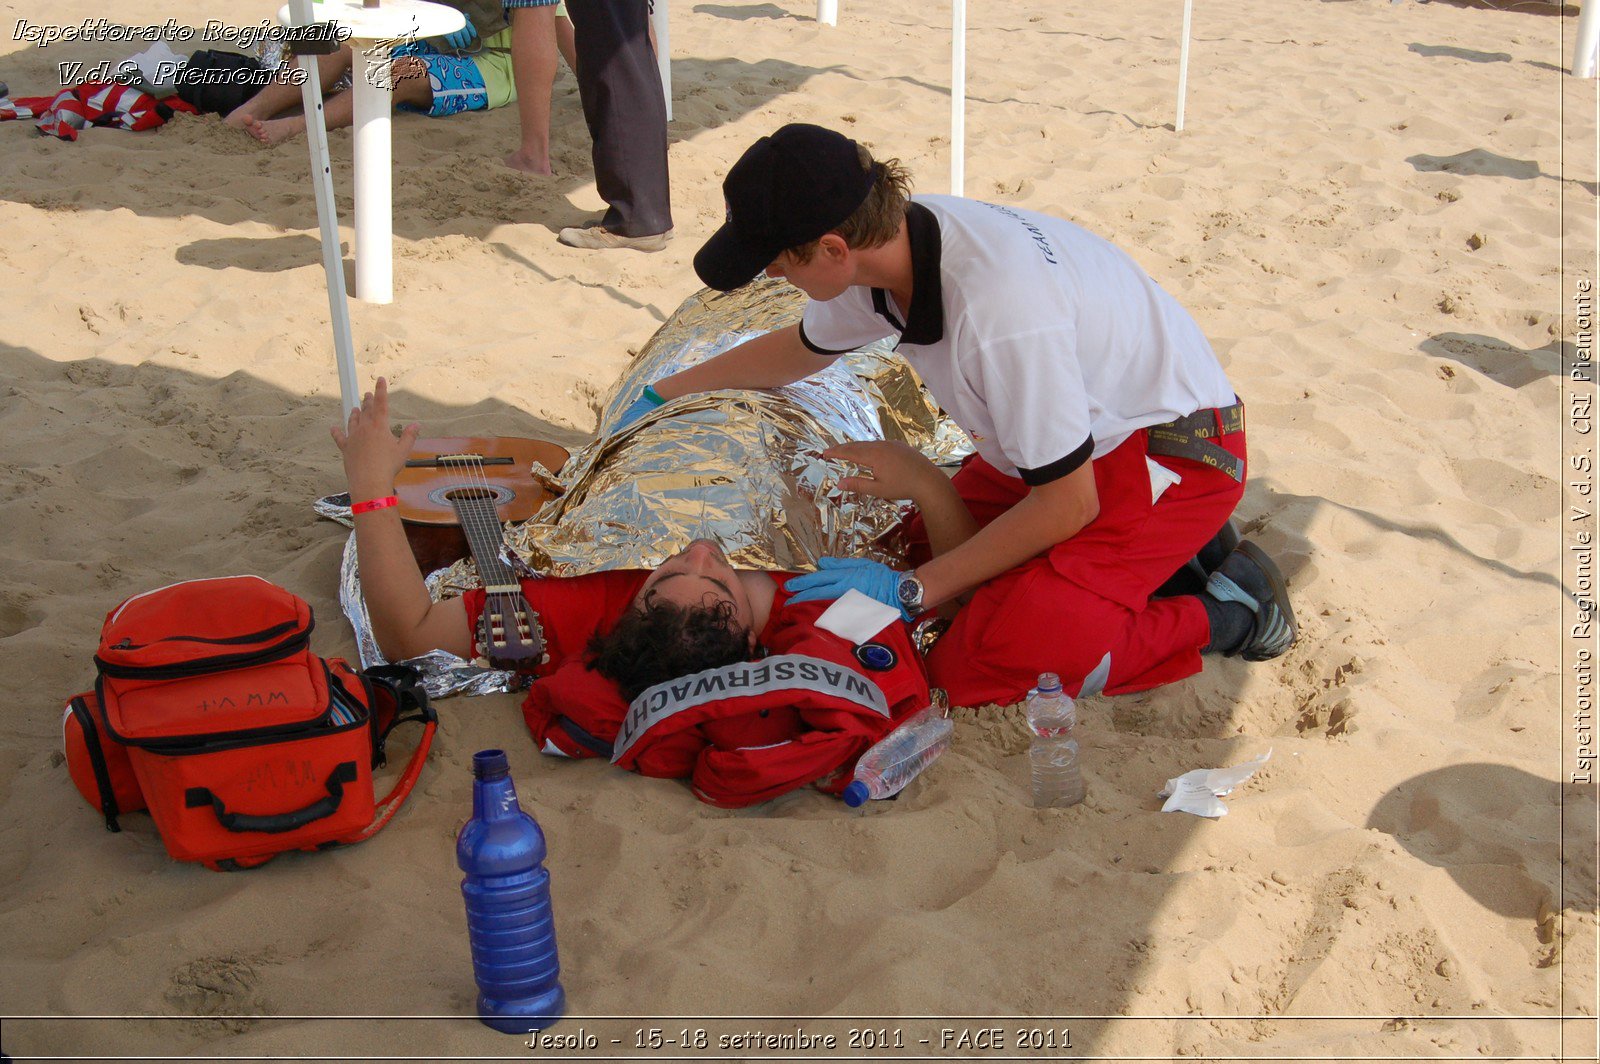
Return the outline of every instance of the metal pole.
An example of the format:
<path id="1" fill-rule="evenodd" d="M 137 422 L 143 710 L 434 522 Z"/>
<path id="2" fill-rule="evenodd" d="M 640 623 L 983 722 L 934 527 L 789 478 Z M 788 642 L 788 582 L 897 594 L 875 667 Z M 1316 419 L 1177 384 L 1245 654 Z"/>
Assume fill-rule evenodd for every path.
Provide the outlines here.
<path id="1" fill-rule="evenodd" d="M 301 56 L 298 61 L 305 78 L 301 87 L 312 178 L 320 227 L 321 241 L 342 406 L 345 420 L 360 401 L 338 227 L 337 209 L 331 178 L 331 167 L 317 60 L 315 56 Z M 312 0 L 290 0 L 293 25 L 308 25 L 313 22 Z"/>
<path id="2" fill-rule="evenodd" d="M 1600 4 L 1593 0 L 1583 0 L 1581 8 L 1571 72 L 1575 77 L 1595 78 L 1597 48 L 1600 44 Z"/>
<path id="3" fill-rule="evenodd" d="M 1187 80 L 1191 30 L 1192 8 L 1192 0 L 1185 0 L 1184 9 L 1176 117 L 1174 131 L 1182 131 L 1184 127 Z"/>
<path id="4" fill-rule="evenodd" d="M 951 195 L 964 195 L 964 159 L 966 76 L 965 38 L 966 34 L 966 0 L 952 0 L 951 147 Z"/>

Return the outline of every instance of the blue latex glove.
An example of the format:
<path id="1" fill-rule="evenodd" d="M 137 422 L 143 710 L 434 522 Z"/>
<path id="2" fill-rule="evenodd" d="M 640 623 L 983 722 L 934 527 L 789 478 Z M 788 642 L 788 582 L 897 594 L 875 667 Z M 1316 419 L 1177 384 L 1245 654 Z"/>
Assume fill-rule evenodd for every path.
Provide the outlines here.
<path id="1" fill-rule="evenodd" d="M 464 27 L 445 36 L 444 40 L 447 45 L 453 49 L 465 49 L 477 35 L 477 30 L 471 18 L 463 13 L 466 21 Z"/>
<path id="2" fill-rule="evenodd" d="M 658 407 L 664 404 L 665 400 L 657 394 L 652 386 L 646 386 L 639 398 L 635 400 L 622 412 L 615 428 L 619 431 Z"/>
<path id="3" fill-rule="evenodd" d="M 818 571 L 790 578 L 784 585 L 784 590 L 792 595 L 791 601 L 798 602 L 837 599 L 852 589 L 899 610 L 904 620 L 911 620 L 899 601 L 897 590 L 902 574 L 882 563 L 866 559 L 824 557 L 820 559 Z"/>

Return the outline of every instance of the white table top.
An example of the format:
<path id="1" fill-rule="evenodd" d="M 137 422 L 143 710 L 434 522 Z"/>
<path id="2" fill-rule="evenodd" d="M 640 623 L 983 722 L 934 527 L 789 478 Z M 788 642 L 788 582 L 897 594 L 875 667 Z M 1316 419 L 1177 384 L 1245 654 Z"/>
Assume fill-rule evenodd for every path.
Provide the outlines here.
<path id="1" fill-rule="evenodd" d="M 380 7 L 365 8 L 361 0 L 321 0 L 311 5 L 315 20 L 333 22 L 350 31 L 352 38 L 370 40 L 390 40 L 404 38 L 424 38 L 445 35 L 465 26 L 465 16 L 456 9 L 423 0 L 382 0 Z M 280 25 L 293 25 L 290 7 L 284 4 L 277 14 Z"/>

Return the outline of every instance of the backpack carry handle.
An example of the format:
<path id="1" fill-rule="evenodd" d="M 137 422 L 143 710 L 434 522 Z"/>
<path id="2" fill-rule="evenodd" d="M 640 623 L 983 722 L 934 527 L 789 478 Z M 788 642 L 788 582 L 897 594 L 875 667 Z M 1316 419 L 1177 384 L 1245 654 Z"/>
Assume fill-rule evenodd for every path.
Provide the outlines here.
<path id="1" fill-rule="evenodd" d="M 222 828 L 235 833 L 254 832 L 276 834 L 296 830 L 317 820 L 328 817 L 338 810 L 344 795 L 343 784 L 355 782 L 358 777 L 356 762 L 340 762 L 329 776 L 325 785 L 327 792 L 326 796 L 298 810 L 279 814 L 257 815 L 228 812 L 222 800 L 205 787 L 189 788 L 185 794 L 186 807 L 195 808 L 211 805 Z"/>

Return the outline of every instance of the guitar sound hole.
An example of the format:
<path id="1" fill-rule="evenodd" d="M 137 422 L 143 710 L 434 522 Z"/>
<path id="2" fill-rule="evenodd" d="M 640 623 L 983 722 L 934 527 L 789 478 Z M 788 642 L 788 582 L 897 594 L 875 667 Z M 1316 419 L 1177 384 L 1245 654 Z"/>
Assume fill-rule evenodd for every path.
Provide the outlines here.
<path id="1" fill-rule="evenodd" d="M 497 484 L 488 485 L 462 486 L 452 485 L 439 487 L 430 492 L 428 496 L 429 500 L 440 507 L 452 507 L 452 500 L 458 499 L 463 501 L 490 500 L 497 507 L 512 501 L 515 496 L 514 491 Z"/>

